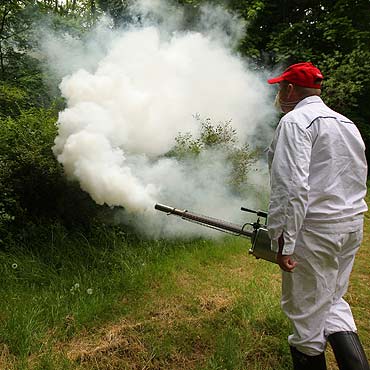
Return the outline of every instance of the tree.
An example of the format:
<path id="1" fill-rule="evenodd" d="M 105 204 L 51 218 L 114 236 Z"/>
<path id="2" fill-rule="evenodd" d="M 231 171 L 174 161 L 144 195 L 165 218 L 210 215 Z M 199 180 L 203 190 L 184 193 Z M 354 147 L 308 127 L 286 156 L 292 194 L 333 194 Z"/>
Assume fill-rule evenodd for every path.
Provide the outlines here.
<path id="1" fill-rule="evenodd" d="M 37 49 L 37 41 L 32 33 L 34 22 L 46 15 L 52 27 L 71 30 L 78 29 L 82 33 L 92 22 L 85 22 L 92 19 L 93 10 L 91 1 L 75 1 L 63 3 L 59 1 L 14 0 L 6 1 L 0 0 L 0 243 L 12 230 L 13 225 L 16 231 L 26 225 L 42 221 L 51 222 L 57 221 L 72 225 L 88 223 L 97 208 L 91 199 L 79 188 L 78 184 L 71 184 L 65 177 L 62 169 L 51 151 L 56 132 L 57 111 L 61 109 L 58 97 L 50 96 L 44 82 L 45 77 L 40 60 L 32 56 Z M 77 206 L 79 212 L 75 212 Z"/>
<path id="2" fill-rule="evenodd" d="M 323 0 L 319 1 L 309 0 L 284 0 L 276 1 L 248 0 L 244 1 L 230 0 L 228 3 L 230 8 L 238 12 L 247 20 L 248 27 L 247 32 L 239 47 L 240 52 L 253 60 L 259 66 L 273 67 L 277 64 L 285 66 L 302 61 L 312 61 L 321 69 L 325 77 L 323 95 L 324 100 L 334 109 L 354 120 L 360 129 L 367 147 L 370 148 L 370 110 L 369 106 L 370 96 L 370 0 L 338 1 Z M 367 156 L 370 163 L 370 152 Z"/>
<path id="3" fill-rule="evenodd" d="M 130 15 L 128 11 L 128 1 L 126 0 L 97 0 L 97 4 L 102 11 L 108 13 L 113 19 L 115 26 L 119 26 L 123 24 L 124 23 L 129 22 L 131 19 Z"/>

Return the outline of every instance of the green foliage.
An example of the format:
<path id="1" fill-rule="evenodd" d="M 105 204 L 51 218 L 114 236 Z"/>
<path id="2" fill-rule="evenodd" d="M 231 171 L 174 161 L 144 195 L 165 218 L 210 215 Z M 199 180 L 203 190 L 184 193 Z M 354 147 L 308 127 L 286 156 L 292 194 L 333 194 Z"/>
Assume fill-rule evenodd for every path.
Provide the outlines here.
<path id="1" fill-rule="evenodd" d="M 63 100 L 54 97 L 51 90 L 56 83 L 46 76 L 42 65 L 43 61 L 39 58 L 37 34 L 33 32 L 38 22 L 47 24 L 49 28 L 63 32 L 67 31 L 79 37 L 94 23 L 95 17 L 92 13 L 95 2 L 86 0 L 67 1 L 63 2 L 52 0 L 22 0 L 0 1 L 0 242 L 3 246 L 25 237 L 18 231 L 28 225 L 38 225 L 43 222 L 52 223 L 57 221 L 69 226 L 81 226 L 88 225 L 100 209 L 78 185 L 67 180 L 51 149 L 56 135 L 57 112 L 63 108 Z"/>
<path id="2" fill-rule="evenodd" d="M 0 239 L 5 243 L 6 235 L 13 230 L 9 226 L 21 227 L 28 223 L 51 222 L 59 220 L 67 225 L 75 225 L 88 224 L 96 214 L 99 208 L 75 183 L 71 183 L 66 179 L 60 166 L 52 152 L 53 141 L 56 135 L 56 113 L 54 109 L 45 110 L 34 108 L 26 111 L 21 111 L 17 118 L 3 118 L 0 125 Z"/>
<path id="3" fill-rule="evenodd" d="M 222 122 L 215 125 L 209 118 L 203 120 L 198 116 L 194 117 L 199 123 L 200 127 L 199 134 L 199 138 L 193 138 L 192 134 L 188 133 L 183 134 L 181 133 L 175 138 L 176 144 L 174 148 L 167 154 L 182 160 L 193 160 L 204 152 L 216 150 L 225 153 L 225 160 L 231 169 L 229 184 L 236 191 L 240 190 L 241 186 L 246 183 L 249 170 L 257 159 L 257 151 L 252 151 L 248 144 L 239 145 L 237 141 L 237 132 L 232 126 L 231 121 Z"/>
<path id="4" fill-rule="evenodd" d="M 220 123 L 216 125 L 213 125 L 210 119 L 205 119 L 207 120 L 201 122 L 200 140 L 204 147 L 208 148 L 215 146 L 219 146 L 227 148 L 235 145 L 236 139 L 236 130 L 232 128 L 231 124 L 231 120 L 224 123 Z"/>
<path id="5" fill-rule="evenodd" d="M 116 26 L 121 26 L 127 22 L 131 21 L 130 15 L 128 12 L 128 3 L 130 3 L 126 0 L 97 0 L 98 5 L 101 9 L 112 17 Z"/>
<path id="6" fill-rule="evenodd" d="M 230 148 L 234 146 L 236 141 L 236 132 L 231 125 L 231 121 L 227 121 L 224 123 L 220 123 L 216 125 L 212 123 L 210 118 L 203 120 L 198 116 L 194 116 L 200 126 L 198 139 L 194 139 L 192 134 L 188 133 L 182 134 L 181 132 L 175 139 L 176 145 L 169 155 L 178 157 L 179 159 L 191 156 L 193 157 L 199 155 L 203 150 L 212 149 L 216 147 L 226 148 Z"/>
<path id="7" fill-rule="evenodd" d="M 334 57 L 328 57 L 323 60 L 324 67 L 328 72 L 324 87 L 324 96 L 328 103 L 336 109 L 346 112 L 348 115 L 353 116 L 358 119 L 362 116 L 361 111 L 365 112 L 365 117 L 370 117 L 368 104 L 365 104 L 364 97 L 369 96 L 370 92 L 370 50 L 365 50 L 360 48 L 356 48 L 350 53 L 340 56 L 338 51 Z"/>
<path id="8" fill-rule="evenodd" d="M 0 81 L 0 117 L 6 118 L 7 117 L 15 117 L 19 115 L 21 111 L 37 107 L 49 106 L 52 100 L 51 96 L 45 94 L 45 87 L 41 73 L 37 70 L 33 70 L 18 78 L 14 78 L 14 81 Z"/>
<path id="9" fill-rule="evenodd" d="M 370 95 L 370 50 L 358 48 L 343 57 L 343 63 L 338 63 L 338 61 L 329 58 L 323 61 L 331 66 L 326 69 L 331 72 L 325 82 L 323 97 L 333 108 L 346 115 L 356 123 L 362 134 L 365 144 L 368 149 L 368 161 L 370 164 L 370 107 L 369 103 Z"/>
<path id="10" fill-rule="evenodd" d="M 55 0 L 20 0 L 0 1 L 0 115 L 11 116 L 18 115 L 20 110 L 28 109 L 32 107 L 50 107 L 55 97 L 55 93 L 51 94 L 50 83 L 55 90 L 58 82 L 54 81 L 43 72 L 43 61 L 40 57 L 39 46 L 40 41 L 38 32 L 34 32 L 41 24 L 57 32 L 66 32 L 81 37 L 85 31 L 90 29 L 96 19 L 91 13 L 92 1 L 74 0 L 61 3 Z"/>
<path id="11" fill-rule="evenodd" d="M 16 76 L 15 70 L 19 73 L 20 67 L 26 67 L 24 61 L 29 59 L 25 52 L 30 49 L 30 41 L 29 37 L 32 25 L 34 11 L 36 11 L 37 6 L 35 1 L 27 0 L 21 1 L 9 0 L 11 1 L 1 2 L 0 5 L 0 74 L 1 79 L 5 79 L 10 80 Z"/>
<path id="12" fill-rule="evenodd" d="M 370 75 L 369 71 L 370 49 L 370 4 L 368 0 L 359 0 L 352 2 L 341 0 L 335 2 L 328 0 L 317 1 L 309 0 L 302 0 L 272 2 L 260 0 L 248 0 L 243 2 L 230 0 L 228 6 L 239 13 L 247 22 L 247 32 L 239 47 L 240 52 L 253 60 L 257 65 L 273 67 L 278 64 L 281 68 L 293 63 L 305 61 L 312 61 L 321 69 L 325 77 L 323 98 L 334 109 L 354 120 L 361 132 L 368 148 L 370 147 L 370 110 L 368 102 L 370 101 Z M 370 150 L 367 158 L 370 162 Z"/>
<path id="13" fill-rule="evenodd" d="M 15 115 L 19 113 L 19 107 L 26 105 L 28 102 L 28 96 L 26 92 L 21 88 L 7 84 L 9 83 L 0 82 L 0 95 L 1 115 L 8 116 Z"/>

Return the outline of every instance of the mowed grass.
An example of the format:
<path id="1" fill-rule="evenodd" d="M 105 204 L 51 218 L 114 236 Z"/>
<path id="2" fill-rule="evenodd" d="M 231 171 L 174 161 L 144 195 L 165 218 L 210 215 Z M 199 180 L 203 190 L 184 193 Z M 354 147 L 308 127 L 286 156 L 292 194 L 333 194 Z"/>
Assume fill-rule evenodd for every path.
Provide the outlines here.
<path id="1" fill-rule="evenodd" d="M 0 369 L 123 369 L 270 370 L 291 369 L 289 349 L 286 339 L 291 327 L 280 310 L 280 272 L 277 266 L 248 255 L 249 241 L 236 237 L 227 237 L 217 241 L 201 240 L 141 240 L 117 230 L 101 229 L 93 235 L 71 234 L 59 227 L 45 229 L 41 238 L 26 237 L 23 245 L 0 253 L 1 278 L 0 313 Z M 370 311 L 368 307 L 370 300 L 370 221 L 367 213 L 364 241 L 355 263 L 347 298 L 352 307 L 366 353 L 370 358 Z M 329 369 L 336 369 L 334 358 L 329 348 L 328 353 Z"/>

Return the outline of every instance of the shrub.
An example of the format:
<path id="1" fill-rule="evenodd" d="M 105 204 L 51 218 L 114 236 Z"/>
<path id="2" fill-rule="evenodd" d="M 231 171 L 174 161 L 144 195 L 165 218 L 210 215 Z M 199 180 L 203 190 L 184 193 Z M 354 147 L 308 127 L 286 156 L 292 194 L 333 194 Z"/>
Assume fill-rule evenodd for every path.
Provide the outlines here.
<path id="1" fill-rule="evenodd" d="M 231 166 L 231 171 L 229 184 L 234 191 L 239 191 L 242 184 L 246 183 L 248 173 L 252 165 L 256 162 L 258 155 L 257 150 L 251 150 L 248 144 L 241 145 L 238 143 L 236 130 L 231 126 L 231 120 L 225 122 L 221 122 L 217 124 L 213 124 L 210 118 L 202 119 L 198 116 L 194 117 L 200 124 L 199 138 L 193 138 L 192 134 L 188 133 L 179 133 L 175 140 L 177 145 L 167 154 L 182 160 L 191 160 L 196 158 L 202 152 L 210 150 L 222 150 L 226 155 L 226 160 Z"/>
<path id="2" fill-rule="evenodd" d="M 87 225 L 96 214 L 99 208 L 78 185 L 67 180 L 60 165 L 54 156 L 51 149 L 56 135 L 56 111 L 51 109 L 34 108 L 23 112 L 16 118 L 3 118 L 0 127 L 0 240 L 4 240 L 14 225 L 14 230 L 30 223 L 40 223 L 60 221 L 67 226 Z"/>

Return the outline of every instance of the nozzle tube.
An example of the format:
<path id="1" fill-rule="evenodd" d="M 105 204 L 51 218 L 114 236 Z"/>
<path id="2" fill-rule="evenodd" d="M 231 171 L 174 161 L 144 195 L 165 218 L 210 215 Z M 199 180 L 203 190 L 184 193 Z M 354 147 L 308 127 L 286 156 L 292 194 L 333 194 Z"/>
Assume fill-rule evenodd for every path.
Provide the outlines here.
<path id="1" fill-rule="evenodd" d="M 230 232 L 239 235 L 245 236 L 251 238 L 253 235 L 253 231 L 249 231 L 245 230 L 243 226 L 232 223 L 222 220 L 198 214 L 184 210 L 176 209 L 176 208 L 161 204 L 156 204 L 154 208 L 157 210 L 164 212 L 170 215 L 175 215 L 187 220 L 202 224 L 224 231 Z"/>

